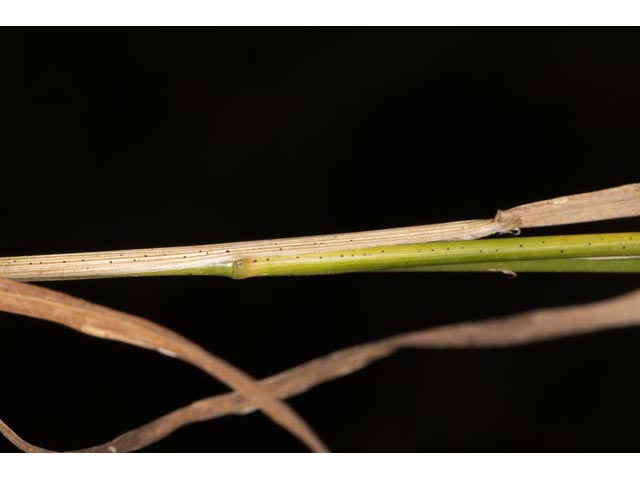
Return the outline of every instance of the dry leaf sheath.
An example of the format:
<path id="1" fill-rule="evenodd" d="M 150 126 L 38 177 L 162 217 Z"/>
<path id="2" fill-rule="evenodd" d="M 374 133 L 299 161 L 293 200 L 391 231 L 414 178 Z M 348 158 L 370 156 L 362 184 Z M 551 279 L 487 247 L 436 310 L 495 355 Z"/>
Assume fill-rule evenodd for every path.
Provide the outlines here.
<path id="1" fill-rule="evenodd" d="M 408 255 L 405 246 L 434 242 L 476 239 L 498 233 L 516 231 L 522 228 L 578 223 L 635 216 L 640 215 L 640 184 L 636 183 L 594 192 L 562 197 L 524 205 L 500 212 L 493 219 L 462 221 L 439 224 L 351 233 L 195 246 L 0 258 L 0 277 L 21 281 L 34 281 L 99 278 L 147 275 L 219 275 L 234 278 L 245 278 L 258 275 L 335 273 L 336 268 L 341 271 L 364 271 L 425 265 L 424 260 L 430 258 L 430 251 L 418 252 L 418 245 L 411 254 L 416 263 L 408 265 L 400 264 L 396 254 Z M 488 248 L 478 254 L 490 253 Z M 486 241 L 499 243 L 499 239 Z M 582 247 L 587 247 L 588 239 Z"/>

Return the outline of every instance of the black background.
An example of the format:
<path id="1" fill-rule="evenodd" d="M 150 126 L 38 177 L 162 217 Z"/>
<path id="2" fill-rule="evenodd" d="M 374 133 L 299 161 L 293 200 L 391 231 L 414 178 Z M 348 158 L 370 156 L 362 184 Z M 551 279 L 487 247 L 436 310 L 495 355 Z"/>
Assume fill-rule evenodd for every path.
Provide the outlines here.
<path id="1" fill-rule="evenodd" d="M 1 31 L 0 149 L 2 190 L 0 255 L 11 255 L 195 244 L 400 226 L 492 216 L 498 208 L 638 181 L 638 134 L 640 126 L 640 32 L 626 29 L 326 29 L 26 29 Z M 640 330 L 628 329 L 512 349 L 475 351 L 407 351 L 290 400 L 330 446 L 337 451 L 521 451 L 638 450 Z M 151 278 L 49 283 L 52 288 L 150 318 L 189 337 L 259 378 L 331 351 L 398 332 L 548 306 L 600 299 L 637 288 L 638 276 L 524 274 L 514 280 L 491 274 L 380 274 L 327 277 L 258 279 L 237 282 L 219 278 Z M 4 314 L 0 315 L 1 417 L 28 440 L 51 449 L 77 449 L 104 441 L 193 400 L 225 391 L 224 387 L 192 367 L 148 351 L 88 337 L 42 321 Z M 145 451 L 305 451 L 303 446 L 260 414 L 229 417 L 186 427 Z M 526 232 L 530 234 L 640 230 L 638 219 Z M 3 438 L 0 449 L 15 451 Z"/>

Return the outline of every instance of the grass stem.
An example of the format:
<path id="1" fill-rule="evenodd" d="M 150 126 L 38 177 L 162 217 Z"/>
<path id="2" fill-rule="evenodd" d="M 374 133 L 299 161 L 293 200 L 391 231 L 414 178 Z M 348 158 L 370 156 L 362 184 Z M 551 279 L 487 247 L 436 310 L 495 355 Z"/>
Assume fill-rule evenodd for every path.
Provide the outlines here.
<path id="1" fill-rule="evenodd" d="M 610 233 L 600 234 L 522 237 L 402 244 L 383 244 L 354 248 L 343 242 L 333 250 L 316 246 L 308 242 L 302 246 L 272 245 L 267 248 L 246 247 L 246 243 L 173 248 L 16 257 L 0 258 L 0 278 L 27 281 L 115 277 L 197 275 L 220 276 L 239 279 L 261 276 L 321 275 L 347 273 L 385 271 L 485 271 L 506 270 L 518 272 L 587 272 L 640 273 L 640 233 Z"/>

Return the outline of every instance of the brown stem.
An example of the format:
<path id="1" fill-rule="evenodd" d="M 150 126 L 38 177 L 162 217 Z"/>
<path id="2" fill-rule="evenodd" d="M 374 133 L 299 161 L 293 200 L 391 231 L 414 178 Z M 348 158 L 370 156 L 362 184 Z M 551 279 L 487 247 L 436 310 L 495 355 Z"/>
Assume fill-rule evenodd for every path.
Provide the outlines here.
<path id="1" fill-rule="evenodd" d="M 315 359 L 258 382 L 265 389 L 282 400 L 305 392 L 318 385 L 350 374 L 403 348 L 494 348 L 520 345 L 609 329 L 640 325 L 640 290 L 637 291 L 607 300 L 582 305 L 535 310 L 495 319 L 431 328 L 399 335 L 349 348 Z M 209 420 L 229 414 L 244 414 L 257 410 L 253 403 L 238 393 L 229 393 L 203 399 L 169 413 L 140 427 L 128 431 L 107 443 L 81 450 L 81 452 L 122 452 L 138 450 L 158 441 L 180 428 L 191 423 Z M 21 449 L 27 444 L 4 425 L 0 423 L 0 431 Z"/>

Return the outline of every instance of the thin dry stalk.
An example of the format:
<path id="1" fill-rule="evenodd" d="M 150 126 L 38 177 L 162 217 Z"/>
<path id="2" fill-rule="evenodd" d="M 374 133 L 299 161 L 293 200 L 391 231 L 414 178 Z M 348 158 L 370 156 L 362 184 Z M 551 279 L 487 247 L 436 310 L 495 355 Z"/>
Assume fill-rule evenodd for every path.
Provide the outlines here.
<path id="1" fill-rule="evenodd" d="M 283 399 L 301 394 L 318 385 L 350 374 L 403 348 L 492 348 L 514 346 L 616 328 L 640 325 L 640 290 L 604 301 L 575 306 L 534 310 L 501 318 L 426 329 L 391 337 L 338 351 L 326 356 L 305 363 L 260 381 L 260 385 L 274 396 Z M 185 425 L 208 420 L 231 414 L 245 414 L 256 410 L 255 404 L 244 396 L 235 392 L 202 399 L 165 415 L 138 428 L 133 429 L 104 444 L 79 451 L 84 452 L 121 452 L 138 450 L 159 441 Z M 4 423 L 0 423 L 0 431 L 18 448 L 28 451 L 45 451 L 24 441 Z"/>
<path id="2" fill-rule="evenodd" d="M 298 416 L 286 403 L 274 397 L 270 391 L 257 383 L 248 375 L 224 360 L 209 353 L 193 342 L 171 330 L 145 319 L 84 301 L 71 296 L 36 286 L 0 279 L 0 310 L 53 322 L 70 328 L 91 336 L 117 341 L 152 350 L 173 357 L 178 358 L 199 368 L 238 392 L 256 405 L 275 422 L 293 434 L 315 451 L 326 451 L 327 449 L 303 419 Z M 20 440 L 5 424 L 0 424 L 0 431 L 20 449 L 35 452 L 43 450 Z"/>

